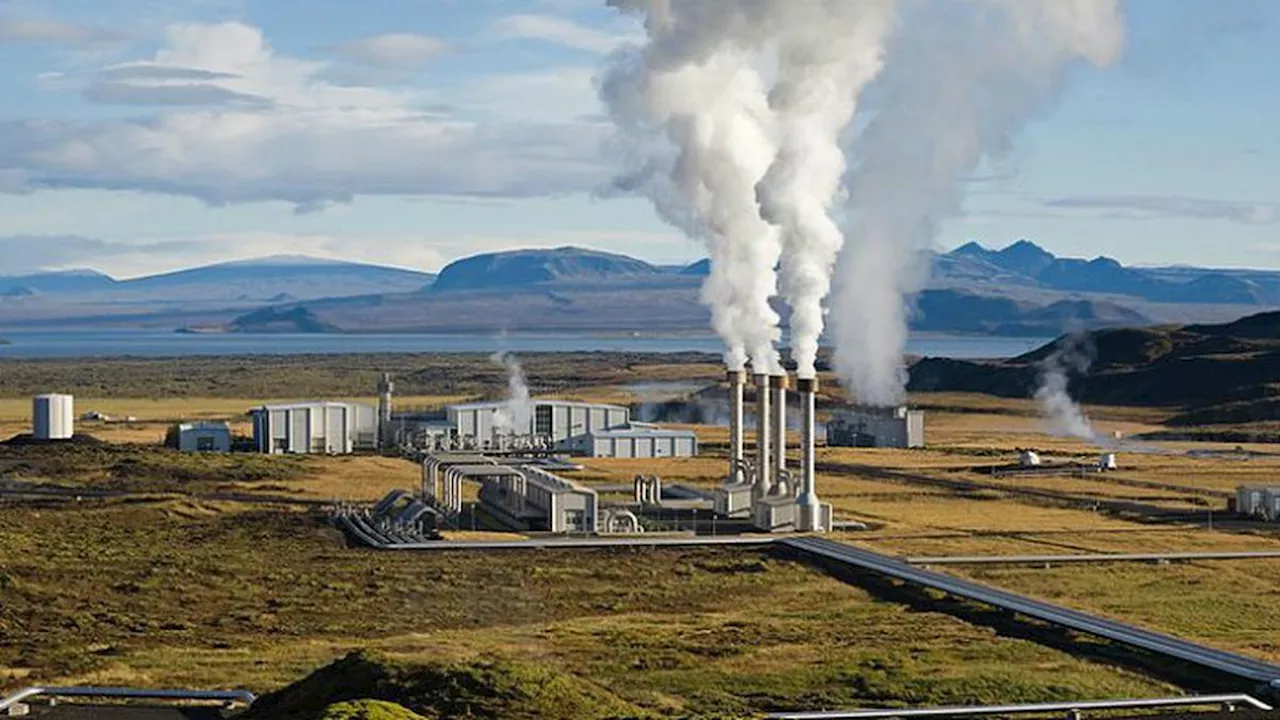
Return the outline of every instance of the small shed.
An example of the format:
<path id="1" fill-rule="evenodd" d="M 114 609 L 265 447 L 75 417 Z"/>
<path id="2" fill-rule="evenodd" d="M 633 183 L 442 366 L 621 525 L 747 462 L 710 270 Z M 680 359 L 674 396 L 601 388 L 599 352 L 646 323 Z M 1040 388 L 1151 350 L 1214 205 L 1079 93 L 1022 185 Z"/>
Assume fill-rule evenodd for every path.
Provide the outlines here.
<path id="1" fill-rule="evenodd" d="M 184 452 L 230 452 L 232 444 L 231 430 L 227 422 L 190 422 L 172 426 L 166 436 L 166 445 Z"/>

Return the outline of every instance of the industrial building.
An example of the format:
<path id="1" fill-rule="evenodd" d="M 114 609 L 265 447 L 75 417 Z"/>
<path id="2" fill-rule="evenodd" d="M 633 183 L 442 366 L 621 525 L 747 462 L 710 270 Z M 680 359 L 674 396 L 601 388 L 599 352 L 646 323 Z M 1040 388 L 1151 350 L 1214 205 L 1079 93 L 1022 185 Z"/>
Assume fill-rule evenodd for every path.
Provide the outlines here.
<path id="1" fill-rule="evenodd" d="M 510 463 L 475 453 L 441 453 L 429 455 L 424 459 L 422 469 L 423 482 L 422 499 L 448 516 L 456 520 L 463 510 L 463 484 L 468 481 L 480 485 L 478 497 L 486 512 L 514 529 L 566 533 L 596 533 L 599 525 L 599 505 L 597 493 L 591 489 L 518 459 Z"/>
<path id="2" fill-rule="evenodd" d="M 230 427 L 227 422 L 191 422 L 173 425 L 166 434 L 165 445 L 184 452 L 230 452 L 232 447 L 232 435 Z"/>
<path id="3" fill-rule="evenodd" d="M 474 437 L 483 445 L 499 434 L 528 435 L 545 437 L 554 443 L 594 431 L 628 425 L 630 418 L 629 409 L 621 406 L 558 400 L 531 401 L 526 427 L 515 427 L 505 430 L 501 428 L 501 416 L 510 411 L 510 403 L 503 401 L 467 403 L 448 406 L 445 416 L 457 435 Z"/>
<path id="4" fill-rule="evenodd" d="M 377 415 L 374 407 L 358 403 L 314 401 L 310 402 L 262 406 L 249 411 L 253 421 L 254 449 L 259 452 L 273 454 L 343 454 L 359 450 L 376 450 L 378 443 Z"/>
<path id="5" fill-rule="evenodd" d="M 838 447 L 893 448 L 917 448 L 925 445 L 923 412 L 902 406 L 888 408 L 874 407 L 858 407 L 836 413 L 826 425 L 827 442 L 829 446 Z"/>
<path id="6" fill-rule="evenodd" d="M 1242 486 L 1237 489 L 1235 504 L 1236 512 L 1243 516 L 1275 522 L 1280 522 L 1280 486 Z"/>
<path id="7" fill-rule="evenodd" d="M 33 412 L 33 437 L 37 440 L 68 440 L 74 436 L 74 396 L 63 394 L 43 394 L 34 397 L 32 402 Z"/>
<path id="8" fill-rule="evenodd" d="M 697 453 L 697 439 L 694 431 L 682 429 L 667 429 L 644 423 L 630 423 L 623 426 L 599 429 L 567 439 L 556 444 L 556 449 L 588 457 L 623 458 L 694 457 Z"/>

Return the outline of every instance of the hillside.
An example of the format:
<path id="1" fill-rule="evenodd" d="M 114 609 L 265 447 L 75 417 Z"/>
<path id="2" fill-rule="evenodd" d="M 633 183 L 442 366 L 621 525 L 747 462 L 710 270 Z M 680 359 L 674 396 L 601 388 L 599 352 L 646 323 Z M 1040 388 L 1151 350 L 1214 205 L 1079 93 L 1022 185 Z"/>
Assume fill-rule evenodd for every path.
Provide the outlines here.
<path id="1" fill-rule="evenodd" d="M 91 270 L 69 270 L 12 276 L 0 276 L 0 295 L 12 297 L 37 295 L 48 293 L 74 293 L 95 292 L 109 289 L 118 284 L 116 280 L 102 273 Z"/>
<path id="2" fill-rule="evenodd" d="M 1166 407 L 1175 413 L 1170 424 L 1190 425 L 1263 422 L 1280 419 L 1280 312 L 1267 312 L 1219 325 L 1182 325 L 1098 330 L 1082 334 L 1081 342 L 1092 358 L 1088 371 L 1071 382 L 1072 396 L 1086 403 Z M 1033 395 L 1043 362 L 1056 352 L 1057 340 L 1023 356 L 1000 362 L 973 362 L 925 357 L 911 368 L 910 390 L 979 392 L 1008 397 L 1025 397 Z"/>
<path id="3" fill-rule="evenodd" d="M 95 271 L 69 271 L 0 278 L 0 297 L 20 299 L 28 303 L 36 301 L 49 305 L 89 304 L 103 306 L 116 304 L 175 303 L 201 304 L 216 303 L 267 303 L 380 293 L 412 292 L 422 289 L 434 280 L 434 275 L 411 270 L 298 256 L 274 256 L 257 259 L 222 263 L 118 281 Z"/>
<path id="4" fill-rule="evenodd" d="M 454 261 L 442 269 L 431 288 L 432 292 L 518 288 L 533 285 L 556 283 L 596 283 L 617 280 L 645 279 L 664 274 L 657 267 L 631 257 L 576 247 L 566 247 L 551 249 L 535 249 L 481 254 Z"/>

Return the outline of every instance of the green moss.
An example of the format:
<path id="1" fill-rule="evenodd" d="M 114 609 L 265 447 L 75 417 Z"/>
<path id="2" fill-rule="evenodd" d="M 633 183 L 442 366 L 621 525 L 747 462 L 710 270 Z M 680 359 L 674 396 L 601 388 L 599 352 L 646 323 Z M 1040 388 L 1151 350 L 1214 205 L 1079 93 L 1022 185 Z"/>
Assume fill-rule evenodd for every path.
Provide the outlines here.
<path id="1" fill-rule="evenodd" d="M 399 705 L 389 702 L 374 700 L 360 700 L 339 703 L 329 706 L 319 718 L 319 720 L 427 720 L 423 716 L 406 709 Z"/>
<path id="2" fill-rule="evenodd" d="M 372 698 L 396 703 L 429 716 L 531 720 L 588 720 L 596 718 L 640 717 L 644 713 L 601 688 L 541 666 L 503 659 L 470 663 L 443 663 L 413 664 L 396 662 L 378 654 L 362 651 L 350 654 L 255 703 L 249 717 L 285 720 L 311 718 L 319 709 L 356 698 Z"/>

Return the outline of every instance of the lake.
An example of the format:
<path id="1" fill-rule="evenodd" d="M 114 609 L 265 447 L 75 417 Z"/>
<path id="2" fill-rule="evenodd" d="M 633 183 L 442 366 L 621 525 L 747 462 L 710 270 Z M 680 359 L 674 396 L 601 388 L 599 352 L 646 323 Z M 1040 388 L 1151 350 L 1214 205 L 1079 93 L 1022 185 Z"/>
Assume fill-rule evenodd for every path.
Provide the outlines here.
<path id="1" fill-rule="evenodd" d="M 456 352 L 490 352 L 505 350 L 519 353 L 546 352 L 699 352 L 720 353 L 723 347 L 714 335 L 648 335 L 552 333 L 491 335 L 479 334 L 181 334 L 165 331 L 107 330 L 64 332 L 36 331 L 7 331 L 0 334 L 12 344 L 0 346 L 0 358 L 229 356 L 234 355 Z M 1048 342 L 1049 338 L 1014 338 L 929 334 L 912 335 L 906 348 L 909 354 L 957 358 L 995 358 L 1016 356 Z"/>

